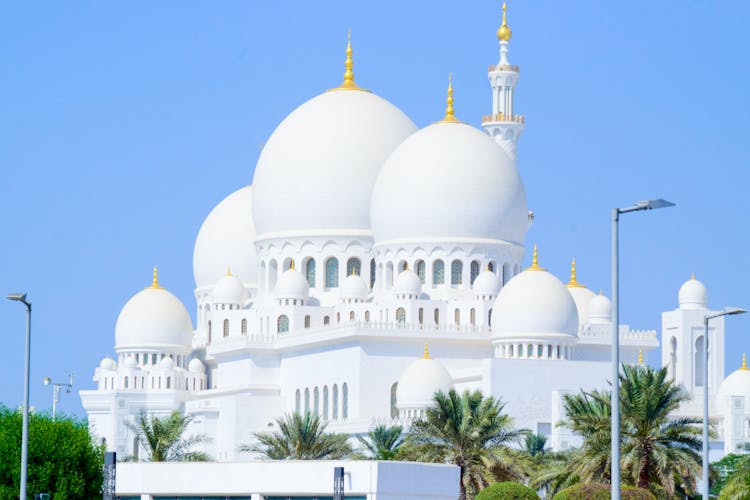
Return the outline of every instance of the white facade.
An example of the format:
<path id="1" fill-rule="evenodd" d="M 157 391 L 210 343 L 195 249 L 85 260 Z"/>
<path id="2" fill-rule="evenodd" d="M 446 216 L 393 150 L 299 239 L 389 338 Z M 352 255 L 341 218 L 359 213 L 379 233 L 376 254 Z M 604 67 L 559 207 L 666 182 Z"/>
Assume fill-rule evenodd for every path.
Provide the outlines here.
<path id="1" fill-rule="evenodd" d="M 562 395 L 584 388 L 606 387 L 611 371 L 611 303 L 576 282 L 575 263 L 567 286 L 541 267 L 535 248 L 532 267 L 521 271 L 529 219 L 526 192 L 515 162 L 517 140 L 524 122 L 513 113 L 513 96 L 519 70 L 507 62 L 510 31 L 504 16 L 500 31 L 500 62 L 489 69 L 494 117 L 483 122 L 484 133 L 455 119 L 451 89 L 445 118 L 418 131 L 403 111 L 354 83 L 350 47 L 344 84 L 303 104 L 283 121 L 269 139 L 255 169 L 254 183 L 231 194 L 208 215 L 195 242 L 196 322 L 194 328 L 183 305 L 154 279 L 151 286 L 135 295 L 123 309 L 116 326 L 116 359 L 104 358 L 94 373 L 95 389 L 80 391 L 92 431 L 122 457 L 140 453 L 128 425 L 141 410 L 163 416 L 176 408 L 192 416 L 191 431 L 209 435 L 205 451 L 221 462 L 251 459 L 237 450 L 286 412 L 311 411 L 321 415 L 333 432 L 364 433 L 379 423 L 408 423 L 423 411 L 431 393 L 440 388 L 479 389 L 506 402 L 516 425 L 546 435 L 555 451 L 574 446 L 578 441 L 555 424 L 562 418 Z M 663 314 L 663 362 L 696 399 L 704 388 L 696 372 L 703 315 L 709 313 L 704 289 L 689 280 L 680 292 L 680 308 Z M 717 395 L 724 368 L 723 320 L 711 322 L 712 363 L 709 384 L 713 415 L 733 416 L 722 428 L 721 446 L 728 451 L 749 436 L 750 401 L 743 379 Z M 624 363 L 636 363 L 641 354 L 658 347 L 657 332 L 619 326 Z M 414 363 L 429 343 L 429 363 Z M 697 415 L 693 403 L 682 410 Z"/>

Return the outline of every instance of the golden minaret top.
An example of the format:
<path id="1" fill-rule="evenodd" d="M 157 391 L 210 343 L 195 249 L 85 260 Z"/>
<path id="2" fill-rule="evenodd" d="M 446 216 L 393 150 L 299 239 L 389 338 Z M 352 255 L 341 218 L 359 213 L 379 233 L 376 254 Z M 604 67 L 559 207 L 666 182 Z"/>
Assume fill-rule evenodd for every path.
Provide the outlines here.
<path id="1" fill-rule="evenodd" d="M 504 41 L 506 42 L 510 40 L 512 36 L 512 32 L 507 23 L 507 7 L 504 1 L 502 8 L 503 13 L 502 16 L 502 23 L 500 27 L 497 32 L 497 36 L 500 41 Z"/>

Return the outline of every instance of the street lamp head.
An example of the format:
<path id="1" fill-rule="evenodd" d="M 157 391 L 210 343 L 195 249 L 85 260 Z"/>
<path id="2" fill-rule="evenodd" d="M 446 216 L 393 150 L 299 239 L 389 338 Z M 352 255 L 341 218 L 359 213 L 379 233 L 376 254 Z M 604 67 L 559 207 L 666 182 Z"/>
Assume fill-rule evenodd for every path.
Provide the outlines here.
<path id="1" fill-rule="evenodd" d="M 742 314 L 748 312 L 747 310 L 741 308 L 733 307 L 725 307 L 723 312 L 727 315 L 735 315 Z"/>
<path id="2" fill-rule="evenodd" d="M 648 200 L 638 203 L 638 205 L 643 205 L 648 210 L 675 206 L 675 204 L 669 201 L 660 198 L 658 199 L 652 199 Z"/>
<path id="3" fill-rule="evenodd" d="M 7 295 L 7 299 L 15 301 L 26 302 L 27 293 L 12 293 Z"/>

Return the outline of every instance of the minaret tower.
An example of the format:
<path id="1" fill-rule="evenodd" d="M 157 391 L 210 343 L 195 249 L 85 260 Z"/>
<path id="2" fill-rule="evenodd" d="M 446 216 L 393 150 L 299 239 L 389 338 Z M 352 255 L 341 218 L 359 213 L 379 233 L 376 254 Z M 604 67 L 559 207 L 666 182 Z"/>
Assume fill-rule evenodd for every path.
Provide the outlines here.
<path id="1" fill-rule="evenodd" d="M 502 146 L 512 159 L 516 159 L 516 144 L 524 126 L 524 117 L 514 113 L 514 92 L 519 76 L 519 67 L 508 62 L 508 47 L 512 32 L 507 23 L 507 6 L 503 3 L 502 23 L 497 32 L 500 49 L 500 59 L 498 64 L 489 67 L 488 75 L 492 91 L 492 114 L 482 118 L 482 125 L 486 133 L 492 137 Z"/>

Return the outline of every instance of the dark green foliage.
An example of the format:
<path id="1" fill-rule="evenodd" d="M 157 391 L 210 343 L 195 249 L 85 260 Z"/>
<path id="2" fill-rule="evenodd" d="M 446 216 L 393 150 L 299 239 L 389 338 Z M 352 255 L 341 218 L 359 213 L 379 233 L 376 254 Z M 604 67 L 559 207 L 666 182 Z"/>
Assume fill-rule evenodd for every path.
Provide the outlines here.
<path id="1" fill-rule="evenodd" d="M 380 425 L 376 427 L 365 436 L 357 436 L 358 441 L 360 442 L 368 458 L 375 460 L 394 460 L 399 449 L 403 442 L 402 432 L 403 430 L 402 426 L 397 426 L 388 427 L 384 425 Z"/>
<path id="2" fill-rule="evenodd" d="M 737 469 L 737 465 L 742 462 L 742 460 L 746 458 L 746 455 L 730 453 L 718 461 L 711 464 L 712 478 L 710 495 L 718 495 L 725 486 L 729 478 Z"/>
<path id="3" fill-rule="evenodd" d="M 475 498 L 475 500 L 541 500 L 535 491 L 528 487 L 518 483 L 512 482 L 503 482 L 493 484 L 481 491 Z"/>
<path id="4" fill-rule="evenodd" d="M 553 497 L 553 500 L 608 500 L 611 498 L 610 489 L 610 485 L 606 484 L 592 483 L 578 484 L 565 489 L 561 491 Z M 621 500 L 656 500 L 654 494 L 645 489 L 629 486 L 621 486 Z"/>
<path id="5" fill-rule="evenodd" d="M 745 455 L 734 463 L 734 470 L 728 476 L 724 485 L 719 494 L 719 500 L 750 500 L 750 455 Z"/>
<path id="6" fill-rule="evenodd" d="M 194 435 L 187 438 L 183 437 L 191 418 L 175 410 L 168 416 L 164 417 L 148 416 L 145 411 L 140 411 L 135 424 L 127 425 L 136 435 L 139 441 L 147 450 L 148 454 L 147 461 L 159 462 L 164 461 L 207 461 L 211 459 L 206 453 L 192 450 L 194 447 L 206 441 L 205 435 Z"/>
<path id="7" fill-rule="evenodd" d="M 527 434 L 524 439 L 525 451 L 529 456 L 534 457 L 545 452 L 545 448 L 547 439 L 544 435 L 534 434 Z"/>
<path id="8" fill-rule="evenodd" d="M 29 421 L 29 458 L 27 491 L 31 499 L 35 493 L 50 493 L 53 500 L 60 500 L 76 498 L 96 498 L 101 496 L 103 458 L 104 448 L 94 443 L 88 431 L 87 425 L 84 421 L 58 414 L 54 422 L 48 414 L 31 414 Z M 22 413 L 0 405 L 0 499 L 18 498 L 20 486 L 20 467 L 22 424 Z"/>
<path id="9" fill-rule="evenodd" d="M 278 430 L 270 432 L 260 432 L 253 434 L 258 443 L 240 446 L 240 451 L 256 453 L 268 459 L 281 460 L 289 459 L 302 460 L 329 460 L 349 457 L 352 453 L 352 447 L 348 444 L 349 434 L 325 433 L 326 423 L 322 422 L 319 416 L 307 411 L 303 416 L 298 413 L 288 414 L 276 420 Z"/>

